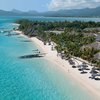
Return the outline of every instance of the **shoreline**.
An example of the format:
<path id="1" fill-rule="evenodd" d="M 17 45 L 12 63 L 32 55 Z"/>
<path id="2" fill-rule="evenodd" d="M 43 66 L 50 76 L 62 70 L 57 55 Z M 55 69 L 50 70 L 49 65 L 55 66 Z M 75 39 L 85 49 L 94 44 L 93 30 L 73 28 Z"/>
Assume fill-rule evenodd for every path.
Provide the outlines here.
<path id="1" fill-rule="evenodd" d="M 59 65 L 59 69 L 62 70 L 63 70 L 64 74 L 71 78 L 73 81 L 77 83 L 84 89 L 92 96 L 94 96 L 95 99 L 93 100 L 99 100 L 100 98 L 100 81 L 92 80 L 94 79 L 89 79 L 90 75 L 90 73 L 84 74 L 79 74 L 81 73 L 77 70 L 79 69 L 76 69 L 72 68 L 72 67 L 68 62 L 68 61 L 63 60 L 59 57 L 57 56 L 57 52 L 56 50 L 52 51 L 51 48 L 52 47 L 48 45 L 44 45 L 42 41 L 39 40 L 35 37 L 30 38 L 27 36 L 22 33 L 24 32 L 18 31 L 13 31 L 19 33 L 20 35 L 26 37 L 31 40 L 31 41 L 37 45 L 37 47 L 39 47 L 41 51 L 42 51 L 47 54 L 46 55 L 44 58 L 52 63 L 57 65 L 58 67 Z M 82 64 L 80 63 L 82 62 L 78 61 L 79 64 Z M 88 67 L 91 68 L 91 66 Z"/>

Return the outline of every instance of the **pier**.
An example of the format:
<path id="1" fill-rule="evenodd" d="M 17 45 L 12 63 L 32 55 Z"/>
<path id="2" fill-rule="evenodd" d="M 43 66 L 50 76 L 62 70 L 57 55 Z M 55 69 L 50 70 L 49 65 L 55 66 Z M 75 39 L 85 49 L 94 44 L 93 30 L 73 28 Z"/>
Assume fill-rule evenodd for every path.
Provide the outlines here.
<path id="1" fill-rule="evenodd" d="M 25 59 L 36 58 L 44 57 L 46 54 L 47 53 L 42 53 L 37 49 L 32 51 L 34 51 L 34 53 L 32 54 L 22 56 L 18 57 L 21 59 Z"/>

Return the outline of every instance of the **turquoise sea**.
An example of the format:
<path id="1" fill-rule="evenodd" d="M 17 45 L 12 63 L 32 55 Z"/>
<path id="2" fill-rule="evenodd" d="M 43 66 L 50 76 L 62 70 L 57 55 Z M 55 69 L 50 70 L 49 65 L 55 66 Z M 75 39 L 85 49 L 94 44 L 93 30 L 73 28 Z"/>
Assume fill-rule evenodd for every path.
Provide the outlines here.
<path id="1" fill-rule="evenodd" d="M 62 70 L 58 70 L 60 69 L 55 65 L 48 61 L 42 58 L 24 59 L 19 59 L 20 56 L 32 54 L 34 52 L 31 50 L 37 49 L 37 46 L 28 40 L 29 39 L 24 37 L 18 36 L 11 36 L 9 37 L 5 35 L 8 33 L 2 34 L 4 33 L 0 33 L 0 100 L 95 100 L 84 88 L 79 86 L 78 83 L 74 81 L 64 74 Z M 11 23 L 15 21 L 16 19 L 25 18 L 29 18 L 27 17 L 6 17 L 2 16 L 1 18 L 0 16 L 0 29 L 4 28 L 5 29 L 11 29 L 14 27 Z M 34 18 L 30 17 L 30 19 L 34 20 L 38 20 L 37 19 L 42 21 L 46 20 L 47 21 L 56 21 L 60 20 L 62 21 L 65 19 L 61 18 L 62 19 L 58 18 Z M 96 21 L 100 21 L 98 18 L 94 20 Z"/>

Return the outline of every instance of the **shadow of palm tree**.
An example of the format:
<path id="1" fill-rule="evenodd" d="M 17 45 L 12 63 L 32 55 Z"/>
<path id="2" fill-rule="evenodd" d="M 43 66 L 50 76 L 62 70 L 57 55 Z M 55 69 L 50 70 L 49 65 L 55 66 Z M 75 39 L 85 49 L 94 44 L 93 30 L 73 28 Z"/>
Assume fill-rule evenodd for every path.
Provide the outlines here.
<path id="1" fill-rule="evenodd" d="M 29 40 L 23 40 L 20 42 L 32 42 Z"/>

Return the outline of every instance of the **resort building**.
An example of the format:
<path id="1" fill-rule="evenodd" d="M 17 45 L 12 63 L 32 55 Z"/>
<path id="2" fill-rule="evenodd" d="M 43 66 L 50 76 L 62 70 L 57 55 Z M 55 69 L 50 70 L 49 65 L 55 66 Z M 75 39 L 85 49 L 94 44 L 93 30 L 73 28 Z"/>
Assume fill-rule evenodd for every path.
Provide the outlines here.
<path id="1" fill-rule="evenodd" d="M 96 54 L 95 53 L 94 58 L 100 60 L 100 52 Z"/>
<path id="2" fill-rule="evenodd" d="M 98 41 L 94 42 L 94 43 L 83 46 L 82 48 L 86 48 L 86 47 L 90 48 L 94 48 L 95 49 L 100 50 L 100 42 L 96 42 Z"/>

